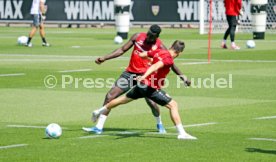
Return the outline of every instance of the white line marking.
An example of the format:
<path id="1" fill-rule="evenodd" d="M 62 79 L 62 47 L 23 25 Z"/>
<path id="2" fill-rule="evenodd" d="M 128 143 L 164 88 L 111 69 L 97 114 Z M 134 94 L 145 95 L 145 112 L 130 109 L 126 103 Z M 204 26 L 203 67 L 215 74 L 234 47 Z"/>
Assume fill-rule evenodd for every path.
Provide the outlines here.
<path id="1" fill-rule="evenodd" d="M 77 69 L 75 70 L 67 70 L 59 71 L 57 72 L 64 73 L 77 72 L 83 72 L 92 71 L 92 69 Z"/>
<path id="2" fill-rule="evenodd" d="M 80 46 L 72 46 L 72 48 L 80 48 Z"/>
<path id="3" fill-rule="evenodd" d="M 219 123 L 213 122 L 208 122 L 210 123 L 206 123 L 194 124 L 188 125 L 184 125 L 184 128 L 191 127 L 205 126 L 217 124 Z M 176 127 L 174 126 L 173 127 L 169 127 L 166 129 L 172 129 Z"/>
<path id="4" fill-rule="evenodd" d="M 266 138 L 249 138 L 249 140 L 253 140 L 264 141 L 269 141 L 276 142 L 276 139 Z"/>
<path id="5" fill-rule="evenodd" d="M 262 117 L 254 118 L 258 120 L 269 119 L 275 119 L 276 117 L 276 116 L 268 116 L 266 117 Z"/>
<path id="6" fill-rule="evenodd" d="M 1 146 L 0 145 L 0 149 L 4 149 L 13 148 L 26 146 L 29 144 L 13 144 L 15 145 Z"/>
<path id="7" fill-rule="evenodd" d="M 148 132 L 144 134 L 160 135 L 165 135 L 172 136 L 179 135 L 176 133 L 166 133 L 152 132 Z"/>
<path id="8" fill-rule="evenodd" d="M 128 135 L 139 134 L 141 132 L 132 132 L 128 131 L 125 131 L 116 133 L 117 134 L 124 135 Z"/>
<path id="9" fill-rule="evenodd" d="M 22 58 L 30 57 L 45 58 L 45 57 L 48 58 L 89 58 L 100 57 L 98 56 L 82 56 L 78 55 L 80 56 L 76 55 L 51 55 L 35 54 L 36 55 L 32 54 L 0 54 L 0 56 L 16 57 L 24 57 Z"/>
<path id="10" fill-rule="evenodd" d="M 105 137 L 109 135 L 90 135 L 92 136 L 86 136 L 78 137 L 76 138 L 81 139 L 94 138 Z"/>
<path id="11" fill-rule="evenodd" d="M 91 62 L 91 59 L 0 59 L 0 62 L 83 62 L 81 61 L 86 62 Z"/>
<path id="12" fill-rule="evenodd" d="M 210 123 L 206 123 L 194 124 L 188 125 L 184 125 L 184 128 L 191 127 L 204 126 L 210 125 L 219 124 L 215 122 L 208 122 Z"/>
<path id="13" fill-rule="evenodd" d="M 209 62 L 184 62 L 186 63 L 182 63 L 182 65 L 192 65 L 205 64 L 209 64 Z"/>
<path id="14" fill-rule="evenodd" d="M 245 63 L 276 63 L 276 60 L 225 60 L 211 59 L 211 62 L 228 62 L 232 63 L 232 62 L 236 63 L 234 62 Z M 195 61 L 201 61 L 206 62 L 206 59 L 191 59 L 179 58 L 175 60 L 177 60 L 184 61 L 182 60 L 186 61 L 184 60 L 188 61 L 186 60 Z"/>
<path id="15" fill-rule="evenodd" d="M 0 56 L 21 57 L 30 57 L 45 58 L 45 57 L 49 58 L 44 61 L 83 61 L 86 59 L 91 61 L 91 59 L 94 59 L 100 57 L 98 56 L 89 56 L 63 55 L 41 55 L 35 54 L 37 55 L 27 54 L 0 54 Z M 211 59 L 211 62 L 237 62 L 254 63 L 276 63 L 276 60 L 225 60 Z M 10 59 L 4 58 L 6 59 L 0 59 L 0 61 L 22 61 L 43 61 L 43 59 Z M 178 61 L 176 60 L 183 61 L 201 61 L 205 62 L 208 60 L 204 59 L 193 59 L 179 58 L 175 60 Z M 130 58 L 128 57 L 118 57 L 120 58 L 116 58 L 116 60 L 125 60 Z M 64 59 L 58 60 L 60 59 L 53 59 L 56 58 L 66 58 L 68 59 Z M 78 60 L 75 60 L 76 59 Z"/>
<path id="16" fill-rule="evenodd" d="M 211 62 L 215 61 L 216 62 L 234 62 L 249 63 L 276 63 L 276 60 L 211 60 Z"/>
<path id="17" fill-rule="evenodd" d="M 27 74 L 24 73 L 16 73 L 12 74 L 0 74 L 0 77 L 4 77 L 15 76 L 22 76 Z"/>
<path id="18" fill-rule="evenodd" d="M 38 126 L 24 125 L 7 125 L 7 127 L 18 128 L 40 128 L 38 129 L 42 128 L 46 128 L 46 126 Z"/>
<path id="19" fill-rule="evenodd" d="M 31 128 L 40 129 L 44 129 L 47 127 L 45 126 L 39 126 L 25 125 L 8 125 L 5 127 L 18 128 Z M 63 129 L 67 129 L 69 128 L 63 127 L 61 128 Z"/>

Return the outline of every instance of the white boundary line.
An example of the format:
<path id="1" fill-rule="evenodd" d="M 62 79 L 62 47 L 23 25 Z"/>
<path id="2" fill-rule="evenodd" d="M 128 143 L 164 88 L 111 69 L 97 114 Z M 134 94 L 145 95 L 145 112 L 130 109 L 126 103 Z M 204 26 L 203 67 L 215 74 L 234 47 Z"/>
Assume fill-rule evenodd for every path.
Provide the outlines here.
<path id="1" fill-rule="evenodd" d="M 38 126 L 24 125 L 8 125 L 5 127 L 18 128 L 40 128 L 38 129 L 46 128 L 46 126 Z"/>
<path id="2" fill-rule="evenodd" d="M 142 133 L 138 131 L 130 132 L 132 131 L 122 131 L 124 132 L 119 132 L 115 134 L 124 135 L 132 135 Z"/>
<path id="3" fill-rule="evenodd" d="M 236 63 L 234 62 L 245 63 L 276 63 L 276 60 L 212 60 L 211 58 L 211 62 L 233 62 Z"/>
<path id="4" fill-rule="evenodd" d="M 92 71 L 92 69 L 76 69 L 74 70 L 69 70 L 57 71 L 60 73 L 64 73 L 77 72 L 83 72 Z"/>
<path id="5" fill-rule="evenodd" d="M 276 63 L 276 60 L 223 60 L 215 59 L 211 59 L 211 63 L 214 62 L 228 62 L 232 63 L 232 62 L 236 63 L 234 62 L 245 63 Z M 177 58 L 176 61 L 197 61 L 205 62 L 208 60 L 206 59 L 189 59 L 181 58 Z"/>
<path id="6" fill-rule="evenodd" d="M 91 63 L 91 59 L 73 59 L 73 58 L 71 59 L 67 58 L 69 59 L 64 58 L 66 59 L 0 59 L 0 62 L 48 62 L 46 63 L 51 62 L 88 62 L 90 61 Z"/>
<path id="7" fill-rule="evenodd" d="M 23 54 L 0 54 L 0 56 L 5 56 L 18 57 L 22 56 L 23 57 L 32 57 L 43 58 L 47 57 L 46 61 L 72 61 L 77 59 L 77 61 L 86 60 L 84 59 L 90 60 L 96 58 L 100 56 L 88 56 L 66 55 L 41 55 Z M 212 59 L 211 62 L 235 62 L 256 63 L 276 63 L 276 60 L 224 60 Z M 4 58 L 6 59 L 0 59 L 0 61 L 14 61 L 18 60 L 27 61 L 44 61 L 41 59 L 25 59 L 27 58 L 21 59 L 10 59 Z M 201 61 L 206 62 L 206 59 L 193 59 L 179 58 L 175 61 L 179 60 L 180 61 Z M 116 60 L 127 60 L 130 58 L 128 57 L 118 57 L 120 58 L 116 58 Z M 58 58 L 64 58 L 62 59 L 56 59 Z"/>
<path id="8" fill-rule="evenodd" d="M 45 126 L 39 126 L 25 125 L 6 125 L 6 127 L 15 128 L 29 128 L 40 129 L 44 129 L 47 127 Z M 67 129 L 69 128 L 63 127 L 61 128 L 63 129 Z"/>
<path id="9" fill-rule="evenodd" d="M 209 64 L 209 62 L 184 62 L 186 63 L 182 63 L 182 65 L 192 65 L 205 64 Z"/>
<path id="10" fill-rule="evenodd" d="M 13 148 L 26 146 L 29 144 L 14 144 L 14 145 L 0 146 L 0 149 L 4 149 Z"/>
<path id="11" fill-rule="evenodd" d="M 76 137 L 79 139 L 83 139 L 94 138 L 105 137 L 110 135 L 88 135 L 90 136 L 86 136 Z"/>
<path id="12" fill-rule="evenodd" d="M 166 133 L 152 132 L 147 132 L 143 134 L 147 134 L 152 135 L 150 134 L 155 135 L 159 135 L 172 136 L 179 135 L 176 133 Z"/>
<path id="13" fill-rule="evenodd" d="M 184 128 L 193 127 L 206 126 L 210 125 L 219 124 L 215 122 L 210 122 L 208 123 L 203 123 L 195 124 L 185 125 L 183 126 Z M 172 129 L 176 127 L 174 126 L 173 127 L 169 127 L 166 129 Z"/>
<path id="14" fill-rule="evenodd" d="M 272 119 L 275 119 L 276 117 L 276 116 L 265 116 L 267 117 L 262 117 L 254 118 L 257 120 Z"/>
<path id="15" fill-rule="evenodd" d="M 0 77 L 4 77 L 17 76 L 23 76 L 27 74 L 24 73 L 16 73 L 12 74 L 0 74 Z"/>
<path id="16" fill-rule="evenodd" d="M 269 141 L 276 142 L 276 139 L 268 138 L 249 138 L 249 140 L 253 140 L 262 141 Z"/>
<path id="17" fill-rule="evenodd" d="M 38 54 L 0 54 L 0 56 L 16 57 L 25 57 L 23 58 L 30 57 L 45 58 L 88 58 L 86 59 L 91 58 L 96 58 L 100 56 L 89 56 L 73 55 L 46 55 L 40 54 L 42 55 Z"/>
<path id="18" fill-rule="evenodd" d="M 80 48 L 82 46 L 71 46 L 71 48 Z"/>

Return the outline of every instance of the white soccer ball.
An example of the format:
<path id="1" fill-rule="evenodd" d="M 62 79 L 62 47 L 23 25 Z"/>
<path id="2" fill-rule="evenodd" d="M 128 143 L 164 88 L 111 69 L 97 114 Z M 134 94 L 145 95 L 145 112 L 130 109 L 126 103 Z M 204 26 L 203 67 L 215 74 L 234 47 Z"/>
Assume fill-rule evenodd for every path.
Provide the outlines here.
<path id="1" fill-rule="evenodd" d="M 248 40 L 246 43 L 247 48 L 255 48 L 256 45 L 254 41 L 252 40 Z"/>
<path id="2" fill-rule="evenodd" d="M 25 36 L 21 36 L 19 37 L 18 37 L 17 41 L 18 45 L 25 45 L 27 43 L 28 39 L 29 38 Z"/>
<path id="3" fill-rule="evenodd" d="M 59 125 L 55 123 L 52 123 L 50 124 L 46 127 L 45 132 L 47 138 L 59 138 L 62 134 L 62 129 Z"/>
<path id="4" fill-rule="evenodd" d="M 117 44 L 121 44 L 123 41 L 122 37 L 118 35 L 114 38 L 114 43 Z"/>

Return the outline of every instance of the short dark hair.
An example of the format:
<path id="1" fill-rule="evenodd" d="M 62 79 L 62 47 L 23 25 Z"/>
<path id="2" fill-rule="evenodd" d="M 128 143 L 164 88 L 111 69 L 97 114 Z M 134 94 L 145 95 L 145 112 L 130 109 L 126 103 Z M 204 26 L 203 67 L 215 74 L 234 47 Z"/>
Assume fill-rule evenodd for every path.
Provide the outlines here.
<path id="1" fill-rule="evenodd" d="M 159 26 L 155 24 L 153 25 L 151 25 L 149 29 L 149 33 L 150 32 L 158 36 L 159 36 L 160 32 L 161 34 L 161 30 L 160 26 Z"/>
<path id="2" fill-rule="evenodd" d="M 171 49 L 175 50 L 177 52 L 182 52 L 183 51 L 185 47 L 185 43 L 182 41 L 177 40 L 175 41 L 174 42 L 171 47 Z"/>

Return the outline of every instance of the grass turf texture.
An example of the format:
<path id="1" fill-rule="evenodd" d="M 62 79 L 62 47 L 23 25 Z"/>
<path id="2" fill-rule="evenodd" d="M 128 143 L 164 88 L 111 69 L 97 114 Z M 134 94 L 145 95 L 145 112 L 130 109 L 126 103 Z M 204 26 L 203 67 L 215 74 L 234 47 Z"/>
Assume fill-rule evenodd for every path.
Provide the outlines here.
<path id="1" fill-rule="evenodd" d="M 130 52 L 126 53 L 122 58 L 108 61 L 99 66 L 94 63 L 94 57 L 106 54 L 121 46 L 113 43 L 115 33 L 114 29 L 70 29 L 46 28 L 47 38 L 52 47 L 48 48 L 41 47 L 41 41 L 38 34 L 33 40 L 33 49 L 16 45 L 17 37 L 28 34 L 30 28 L 0 27 L 0 74 L 26 73 L 22 76 L 0 77 L 0 147 L 16 144 L 28 144 L 27 146 L 7 149 L 0 149 L 0 161 L 121 161 L 245 161 L 273 161 L 276 155 L 275 142 L 250 140 L 248 138 L 267 138 L 276 139 L 276 119 L 256 120 L 254 118 L 266 116 L 276 116 L 276 96 L 275 90 L 276 82 L 276 56 L 275 35 L 266 34 L 266 40 L 256 41 L 256 49 L 247 49 L 245 45 L 247 40 L 252 38 L 252 34 L 244 34 L 238 33 L 236 42 L 242 49 L 238 51 L 220 49 L 221 34 L 212 35 L 212 64 L 187 65 L 191 62 L 207 62 L 207 35 L 198 35 L 198 30 L 176 29 L 163 29 L 161 37 L 167 47 L 176 39 L 185 40 L 186 48 L 183 55 L 175 62 L 183 72 L 191 78 L 206 78 L 213 74 L 217 77 L 227 78 L 230 73 L 233 77 L 233 88 L 176 88 L 176 76 L 171 72 L 168 77 L 171 85 L 165 90 L 179 103 L 181 116 L 185 125 L 201 123 L 217 122 L 212 125 L 186 128 L 187 131 L 199 139 L 195 141 L 176 140 L 176 129 L 167 129 L 168 135 L 149 134 L 156 131 L 155 122 L 146 103 L 142 99 L 120 107 L 114 110 L 107 120 L 103 135 L 97 136 L 83 132 L 80 127 L 93 125 L 90 120 L 92 110 L 100 107 L 108 88 L 85 88 L 80 81 L 75 89 L 73 85 L 62 88 L 60 83 L 62 74 L 71 75 L 75 78 L 117 78 L 127 65 Z M 46 126 L 53 121 L 68 129 L 63 129 L 63 134 L 59 140 L 44 139 L 44 128 L 21 128 L 7 127 L 11 125 Z M 52 89 L 45 88 L 43 80 L 46 75 L 53 75 L 57 77 L 58 83 L 56 87 Z M 173 126 L 167 109 L 161 108 L 163 122 L 166 128 Z M 57 72 L 70 69 L 92 69 L 92 71 L 64 73 Z M 130 35 L 136 32 L 146 31 L 148 29 L 131 29 Z M 258 60 L 268 60 L 268 62 L 258 62 Z M 228 62 L 222 60 L 239 60 Z M 126 132 L 135 132 L 130 135 Z M 252 60 L 242 62 L 240 60 Z"/>

